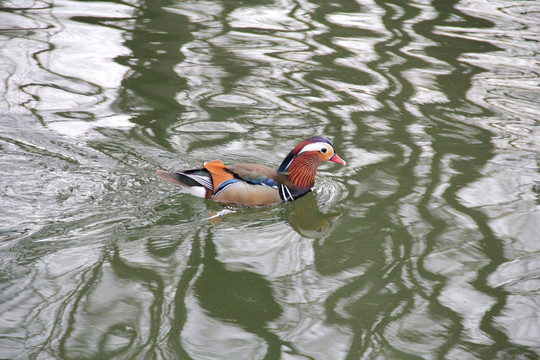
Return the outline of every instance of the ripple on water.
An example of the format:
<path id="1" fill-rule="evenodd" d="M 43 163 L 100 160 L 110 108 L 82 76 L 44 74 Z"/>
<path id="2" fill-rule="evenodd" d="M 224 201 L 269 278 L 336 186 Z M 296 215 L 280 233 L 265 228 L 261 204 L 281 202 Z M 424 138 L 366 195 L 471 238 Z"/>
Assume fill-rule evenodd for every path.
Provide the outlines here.
<path id="1" fill-rule="evenodd" d="M 2 51 L 8 53 L 12 70 L 7 80 L 7 91 L 6 98 L 13 108 L 21 108 L 39 112 L 43 119 L 47 121 L 57 116 L 53 111 L 59 111 L 88 108 L 92 108 L 92 113 L 96 113 L 99 106 L 103 112 L 110 112 L 109 107 L 128 68 L 113 61 L 116 56 L 127 54 L 127 48 L 120 45 L 123 40 L 121 30 L 110 27 L 84 23 L 80 19 L 99 12 L 94 4 L 88 3 L 75 6 L 60 6 L 56 2 L 57 6 L 43 7 L 32 7 L 22 21 L 14 20 L 18 30 L 13 32 L 13 36 L 3 42 Z M 131 14 L 133 7 L 107 4 L 109 11 L 108 16 L 112 19 Z M 18 7 L 23 12 L 25 7 Z"/>
<path id="2" fill-rule="evenodd" d="M 260 6 L 258 7 L 241 7 L 232 11 L 229 15 L 229 25 L 234 28 L 238 29 L 247 28 L 256 29 L 260 31 L 261 29 L 277 31 L 292 31 L 290 32 L 307 30 L 309 28 L 307 24 L 290 16 L 294 6 L 279 9 L 274 6 Z M 297 11 L 292 15 L 301 16 Z"/>
<path id="3" fill-rule="evenodd" d="M 314 190 L 316 192 L 317 196 L 318 203 L 325 209 L 330 209 L 344 199 L 349 195 L 346 187 L 343 183 L 338 180 L 342 180 L 337 175 L 333 175 L 333 176 L 328 173 L 318 171 L 318 176 Z"/>
<path id="4" fill-rule="evenodd" d="M 243 2 L 176 1 L 163 10 L 158 3 L 58 1 L 50 4 L 22 1 L 1 14 L 5 24 L 0 41 L 1 112 L 13 112 L 13 117 L 0 116 L 0 213 L 2 288 L 1 307 L 3 356 L 16 358 L 63 357 L 126 357 L 152 356 L 226 358 L 298 357 L 329 358 L 396 357 L 453 358 L 533 356 L 538 352 L 538 138 L 537 3 L 500 0 L 465 0 L 448 6 L 442 2 L 277 2 L 244 6 Z M 293 203 L 259 209 L 224 207 L 185 195 L 154 177 L 153 167 L 198 168 L 205 161 L 220 157 L 226 162 L 259 162 L 275 168 L 300 139 L 322 134 L 331 137 L 348 166 L 322 165 L 314 191 Z"/>

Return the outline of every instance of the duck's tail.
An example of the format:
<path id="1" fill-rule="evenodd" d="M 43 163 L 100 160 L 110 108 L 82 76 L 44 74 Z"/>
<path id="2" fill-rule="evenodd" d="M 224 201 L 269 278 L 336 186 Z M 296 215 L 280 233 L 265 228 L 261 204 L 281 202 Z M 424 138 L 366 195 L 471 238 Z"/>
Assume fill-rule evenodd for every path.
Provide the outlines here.
<path id="1" fill-rule="evenodd" d="M 205 169 L 197 169 L 193 170 L 178 170 L 174 172 L 169 172 L 157 169 L 156 174 L 165 180 L 176 185 L 178 185 L 188 192 L 198 197 L 207 198 L 211 197 L 213 190 L 213 185 L 210 173 Z"/>

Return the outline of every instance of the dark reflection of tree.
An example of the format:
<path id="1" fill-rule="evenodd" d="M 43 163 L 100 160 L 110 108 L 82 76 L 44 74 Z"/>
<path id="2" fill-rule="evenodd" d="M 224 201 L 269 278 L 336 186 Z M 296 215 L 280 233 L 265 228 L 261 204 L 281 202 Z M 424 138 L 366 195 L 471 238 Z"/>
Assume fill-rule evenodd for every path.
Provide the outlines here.
<path id="1" fill-rule="evenodd" d="M 174 1 L 157 1 L 142 1 L 137 4 L 133 17 L 125 19 L 120 18 L 77 17 L 77 21 L 120 28 L 125 34 L 126 41 L 122 44 L 131 50 L 131 55 L 120 56 L 116 58 L 117 62 L 132 69 L 123 80 L 115 106 L 120 108 L 120 112 L 132 115 L 130 120 L 142 126 L 145 130 L 145 135 L 165 147 L 170 147 L 167 141 L 166 130 L 171 124 L 176 122 L 184 108 L 176 101 L 175 96 L 179 91 L 185 89 L 186 81 L 175 73 L 174 68 L 184 57 L 179 48 L 185 43 L 191 40 L 191 33 L 188 28 L 189 23 L 184 16 L 166 10 L 166 7 L 174 5 Z"/>
<path id="2" fill-rule="evenodd" d="M 414 168 L 421 150 L 408 135 L 407 127 L 414 119 L 404 108 L 403 104 L 397 104 L 404 116 L 401 120 L 392 122 L 394 134 L 392 139 L 382 142 L 380 138 L 370 136 L 369 130 L 360 119 L 354 123 L 359 129 L 353 140 L 363 147 L 375 151 L 380 150 L 393 153 L 393 157 L 385 163 L 364 167 L 356 179 L 360 182 L 368 179 L 379 171 L 384 166 L 384 171 L 399 179 L 399 185 L 394 193 L 384 198 L 368 193 L 362 194 L 355 202 L 368 204 L 362 218 L 352 220 L 349 224 L 345 218 L 341 223 L 345 233 L 341 236 L 352 240 L 336 242 L 328 241 L 315 245 L 315 264 L 319 272 L 328 275 L 360 266 L 368 266 L 366 272 L 332 294 L 327 300 L 326 305 L 328 322 L 349 325 L 354 335 L 347 357 L 351 359 L 360 358 L 389 323 L 409 312 L 412 305 L 414 293 L 404 285 L 402 278 L 406 272 L 412 242 L 410 234 L 396 226 L 394 217 L 399 201 L 414 191 L 415 183 Z M 413 92 L 412 86 L 408 84 L 399 73 L 408 66 L 399 63 L 381 72 L 389 72 L 390 87 L 377 96 L 382 103 L 402 84 L 400 94 L 389 98 L 407 99 Z M 381 73 L 380 67 L 387 67 L 386 62 L 391 63 L 390 53 L 399 53 L 399 48 L 410 39 L 405 33 L 398 39 L 392 38 L 380 43 L 376 51 L 382 57 L 368 65 Z M 366 81 L 365 76 L 351 68 L 343 68 L 341 72 L 334 72 L 333 76 L 345 82 L 362 83 Z M 384 17 L 386 27 L 398 32 L 402 27 L 403 23 L 390 23 L 391 9 Z M 382 117 L 392 119 L 396 117 L 392 108 L 384 107 L 375 114 Z M 363 12 L 360 7 L 347 1 L 339 11 L 350 12 Z M 358 30 L 347 28 L 339 28 L 339 36 L 358 37 Z M 317 39 L 325 44 L 331 44 L 331 37 L 337 35 L 332 33 L 324 33 Z M 324 12 L 335 11 L 332 7 L 321 5 L 320 13 L 314 16 L 324 20 Z M 330 58 L 347 58 L 346 50 L 339 49 Z M 392 246 L 391 262 L 389 264 L 385 250 L 388 245 Z M 404 144 L 412 151 L 406 156 L 397 144 Z M 415 10 L 411 8 L 406 15 L 408 19 L 415 15 Z M 344 103 L 354 103 L 355 99 L 344 99 Z M 393 356 L 404 355 L 396 350 Z M 322 74 L 312 73 L 312 77 L 316 78 Z M 339 305 L 346 299 L 346 306 Z M 397 79 L 400 84 L 396 84 L 392 79 Z M 334 61 L 325 58 L 324 62 Z M 407 18 L 399 18 L 401 22 Z"/>
<path id="3" fill-rule="evenodd" d="M 423 277 L 437 279 L 436 275 L 423 268 L 423 259 L 432 250 L 436 237 L 444 230 L 444 224 L 430 213 L 426 205 L 435 187 L 440 181 L 440 159 L 447 154 L 457 155 L 452 164 L 457 173 L 450 181 L 449 186 L 442 196 L 451 207 L 468 216 L 474 221 L 483 238 L 479 244 L 484 255 L 489 259 L 489 263 L 477 272 L 477 278 L 472 284 L 477 290 L 488 295 L 495 300 L 495 304 L 484 315 L 479 328 L 488 334 L 496 345 L 492 346 L 468 345 L 469 350 L 484 358 L 495 358 L 520 354 L 523 358 L 528 357 L 534 358 L 536 354 L 523 346 L 519 346 L 509 343 L 508 337 L 493 324 L 493 320 L 506 303 L 507 292 L 502 288 L 493 288 L 488 284 L 487 277 L 502 263 L 506 261 L 503 251 L 501 240 L 494 234 L 488 223 L 488 218 L 480 211 L 466 207 L 459 202 L 457 192 L 483 176 L 480 172 L 493 155 L 492 134 L 472 122 L 456 122 L 455 117 L 448 116 L 444 106 L 436 105 L 422 106 L 422 111 L 426 114 L 437 114 L 429 117 L 434 125 L 428 132 L 434 139 L 432 146 L 436 153 L 436 157 L 432 163 L 433 182 L 428 187 L 420 207 L 423 217 L 435 226 L 428 236 L 427 249 L 418 262 L 419 272 Z M 426 51 L 430 56 L 450 63 L 456 70 L 448 75 L 439 76 L 437 80 L 457 112 L 466 115 L 471 114 L 471 107 L 477 116 L 491 116 L 489 110 L 467 100 L 467 92 L 471 86 L 472 77 L 483 70 L 463 63 L 458 60 L 463 53 L 483 53 L 499 50 L 489 43 L 438 35 L 434 30 L 436 25 L 459 26 L 463 28 L 489 28 L 494 25 L 488 20 L 464 14 L 455 8 L 458 1 L 437 0 L 432 3 L 438 14 L 436 19 L 424 21 L 414 27 L 416 32 L 436 42 L 437 46 L 430 47 Z M 440 349 L 440 356 L 444 356 L 460 340 L 460 336 L 452 336 L 444 347 Z M 442 286 L 438 286 L 430 296 L 431 303 L 448 313 L 448 309 L 435 301 Z M 457 334 L 461 327 L 455 316 L 451 316 L 454 321 L 453 334 Z M 456 24 L 456 17 L 462 20 Z"/>
<path id="4" fill-rule="evenodd" d="M 162 276 L 153 270 L 131 265 L 120 256 L 118 248 L 115 244 L 111 249 L 106 250 L 102 259 L 88 272 L 88 276 L 83 277 L 85 283 L 77 290 L 75 298 L 71 301 L 66 328 L 59 341 L 59 353 L 62 358 L 107 358 L 119 355 L 132 357 L 143 357 L 156 353 L 159 346 L 158 337 L 162 319 L 162 313 L 164 302 L 164 286 Z M 145 292 L 151 294 L 151 300 L 145 307 L 145 302 L 138 299 L 131 299 L 126 296 L 126 292 L 115 291 L 113 296 L 107 291 L 112 284 L 119 286 L 129 284 L 136 284 L 143 287 Z M 138 309 L 127 314 L 120 319 L 115 315 L 122 312 L 124 306 Z M 148 323 L 141 321 L 146 313 L 148 317 Z M 107 319 L 107 314 L 114 314 L 112 319 Z M 80 347 L 87 342 L 90 346 Z"/>
<path id="5" fill-rule="evenodd" d="M 148 355 L 156 353 L 159 345 L 159 341 L 158 337 L 162 319 L 162 313 L 164 302 L 164 285 L 163 280 L 160 274 L 153 270 L 144 268 L 139 266 L 131 266 L 122 259 L 116 250 L 114 256 L 111 260 L 111 265 L 117 276 L 122 279 L 145 285 L 148 290 L 152 293 L 152 301 L 149 310 L 149 324 L 144 324 L 149 327 L 149 335 L 145 342 L 142 343 L 138 350 L 133 352 L 131 356 L 136 356 L 145 351 Z"/>
<path id="6" fill-rule="evenodd" d="M 240 326 L 249 332 L 259 336 L 267 342 L 268 347 L 265 359 L 276 359 L 280 358 L 282 342 L 278 337 L 267 329 L 267 324 L 281 315 L 282 311 L 281 307 L 274 299 L 269 281 L 260 275 L 247 271 L 229 271 L 224 264 L 216 259 L 217 255 L 216 248 L 210 236 L 204 244 L 204 255 L 202 261 L 203 270 L 194 285 L 196 294 L 199 300 L 199 304 L 214 318 L 220 319 L 231 322 Z"/>
<path id="7" fill-rule="evenodd" d="M 191 40 L 191 34 L 188 28 L 189 23 L 185 17 L 165 9 L 168 6 L 172 6 L 175 1 L 144 1 L 137 7 L 136 22 L 132 30 L 126 28 L 127 34 L 125 44 L 133 53 L 129 56 L 122 56 L 116 59 L 121 64 L 132 68 L 123 81 L 118 100 L 117 105 L 122 111 L 134 115 L 130 120 L 144 127 L 146 136 L 162 146 L 169 147 L 165 131 L 173 123 L 177 122 L 184 108 L 175 100 L 175 95 L 186 87 L 186 81 L 175 73 L 174 67 L 182 61 L 184 57 L 179 48 L 185 43 Z"/>
<path id="8" fill-rule="evenodd" d="M 185 303 L 186 294 L 192 280 L 195 277 L 201 262 L 201 246 L 199 233 L 197 233 L 191 248 L 191 253 L 186 268 L 183 273 L 177 286 L 174 299 L 174 316 L 171 322 L 171 327 L 168 333 L 168 346 L 179 359 L 190 359 L 190 357 L 183 347 L 181 341 L 181 334 L 187 319 L 188 310 Z"/>
<path id="9" fill-rule="evenodd" d="M 340 289 L 329 297 L 326 304 L 328 320 L 334 323 L 349 325 L 352 329 L 354 334 L 353 341 L 349 348 L 348 358 L 354 359 L 360 354 L 365 353 L 375 335 L 381 333 L 388 324 L 409 312 L 413 305 L 413 295 L 402 282 L 403 267 L 400 263 L 381 268 L 373 266 L 364 274 Z M 345 320 L 336 310 L 339 300 L 344 299 L 355 299 L 340 310 L 345 311 L 351 317 Z M 357 296 L 360 290 L 362 296 Z M 400 355 L 397 351 L 394 356 Z"/>
<path id="10" fill-rule="evenodd" d="M 335 323 L 349 325 L 354 333 L 354 338 L 347 357 L 353 359 L 361 357 L 383 331 L 387 324 L 410 313 L 414 297 L 419 296 L 429 302 L 430 319 L 439 319 L 446 330 L 445 340 L 437 349 L 437 356 L 445 358 L 451 349 L 462 346 L 484 358 L 496 358 L 502 348 L 509 355 L 515 352 L 531 358 L 534 354 L 529 349 L 509 343 L 506 335 L 493 325 L 492 320 L 505 305 L 505 290 L 489 287 L 486 277 L 505 261 L 501 242 L 493 233 L 488 224 L 488 219 L 479 211 L 460 205 L 456 193 L 482 177 L 480 171 L 493 155 L 490 133 L 473 123 L 455 121 L 455 114 L 482 116 L 490 116 L 490 112 L 467 100 L 466 95 L 471 86 L 472 77 L 483 70 L 459 61 L 463 53 L 483 53 L 497 50 L 493 45 L 476 41 L 436 34 L 435 26 L 458 26 L 464 28 L 487 28 L 493 25 L 489 21 L 469 16 L 456 9 L 457 1 L 439 0 L 431 3 L 438 15 L 432 20 L 415 20 L 420 13 L 420 7 L 410 6 L 400 1 L 376 1 L 377 5 L 386 11 L 382 18 L 384 26 L 393 35 L 374 46 L 380 58 L 367 65 L 388 79 L 390 86 L 376 97 L 383 104 L 389 104 L 376 111 L 375 115 L 391 121 L 393 134 L 385 141 L 369 135 L 369 130 L 359 118 L 355 124 L 359 128 L 355 140 L 365 148 L 393 153 L 393 157 L 386 162 L 365 167 L 356 178 L 360 183 L 382 170 L 399 181 L 394 193 L 383 198 L 366 192 L 355 201 L 366 204 L 365 215 L 349 224 L 344 223 L 345 235 L 354 241 L 330 242 L 316 245 L 315 265 L 322 274 L 335 273 L 362 265 L 368 267 L 365 273 L 338 290 L 327 299 L 328 321 Z M 473 287 L 497 301 L 484 316 L 480 328 L 494 340 L 496 346 L 469 344 L 463 340 L 461 333 L 463 329 L 461 315 L 441 303 L 438 299 L 446 281 L 445 277 L 425 269 L 424 261 L 433 251 L 437 240 L 447 229 L 447 222 L 433 213 L 429 206 L 435 191 L 442 183 L 442 160 L 449 157 L 456 159 L 450 165 L 457 174 L 451 177 L 443 197 L 449 206 L 473 219 L 482 238 L 482 251 L 491 262 L 479 271 Z M 434 153 L 431 159 L 429 184 L 420 186 L 415 172 L 422 150 L 407 128 L 418 121 L 406 106 L 417 90 L 402 73 L 413 68 L 429 68 L 433 65 L 401 50 L 414 40 L 405 29 L 407 23 L 413 23 L 414 32 L 434 41 L 436 45 L 426 49 L 427 55 L 451 65 L 454 69 L 450 74 L 437 77 L 437 82 L 455 110 L 451 115 L 446 113 L 445 105 L 419 105 L 428 123 L 426 132 L 431 136 Z M 418 206 L 421 217 L 432 227 L 425 240 L 425 249 L 415 265 L 409 262 L 414 239 L 404 226 L 396 222 L 396 215 L 401 204 L 421 187 L 425 189 Z M 343 73 L 332 73 L 336 78 L 355 83 L 362 80 L 362 74 L 353 75 L 351 69 L 343 69 Z M 347 1 L 337 11 L 350 12 L 363 12 L 360 8 Z M 326 12 L 336 11 L 333 7 L 321 5 L 314 17 L 324 19 Z M 339 48 L 337 53 L 328 56 L 324 61 L 347 57 L 346 50 Z M 355 36 L 358 32 L 352 29 L 341 28 L 338 36 Z M 325 33 L 317 39 L 331 46 L 331 37 L 336 34 Z M 394 356 L 412 356 L 387 347 L 388 352 L 395 351 Z M 393 247 L 389 259 L 384 251 L 389 246 Z M 407 155 L 397 144 L 403 145 L 410 151 Z M 426 288 L 426 280 L 432 284 L 433 288 Z M 310 75 L 314 78 L 322 75 L 314 72 Z M 404 285 L 405 277 L 413 284 Z M 347 306 L 342 306 L 343 299 L 347 299 Z"/>

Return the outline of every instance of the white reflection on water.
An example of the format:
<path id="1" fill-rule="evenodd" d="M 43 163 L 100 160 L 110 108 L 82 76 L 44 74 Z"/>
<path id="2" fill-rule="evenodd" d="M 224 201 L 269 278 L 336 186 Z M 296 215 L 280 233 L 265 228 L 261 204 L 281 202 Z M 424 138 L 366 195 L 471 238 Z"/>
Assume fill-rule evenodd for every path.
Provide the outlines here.
<path id="1" fill-rule="evenodd" d="M 3 19 L 10 30 L 4 38 L 0 53 L 1 68 L 6 69 L 4 102 L 0 102 L 0 108 L 16 113 L 38 113 L 42 120 L 61 133 L 70 136 L 87 135 L 90 129 L 98 127 L 126 127 L 125 116 L 120 116 L 111 111 L 111 105 L 118 96 L 118 90 L 128 69 L 114 61 L 116 57 L 128 54 L 130 50 L 123 46 L 124 30 L 108 26 L 105 21 L 110 20 L 130 19 L 135 8 L 120 4 L 85 2 L 74 3 L 70 1 L 55 1 L 53 6 L 39 7 L 37 3 L 33 5 L 36 10 L 18 14 L 17 11 L 2 14 Z M 103 24 L 81 22 L 77 18 L 92 19 L 93 16 L 100 16 Z M 110 117 L 98 123 L 91 122 L 95 117 Z M 81 122 L 72 122 L 73 118 L 82 118 Z M 68 117 L 68 124 L 55 124 L 64 121 Z"/>
<path id="2" fill-rule="evenodd" d="M 540 109 L 537 104 L 540 79 L 536 70 L 540 23 L 535 18 L 539 4 L 529 4 L 506 1 L 465 1 L 460 4 L 461 10 L 473 15 L 481 14 L 495 23 L 495 27 L 481 30 L 441 28 L 447 35 L 485 41 L 498 46 L 501 50 L 484 54 L 464 54 L 460 60 L 487 69 L 474 77 L 468 96 L 473 101 L 493 110 L 497 116 L 482 121 L 481 125 L 498 135 L 492 140 L 500 150 L 483 169 L 483 177 L 458 193 L 463 204 L 470 208 L 480 209 L 489 218 L 489 225 L 495 235 L 503 241 L 504 252 L 509 261 L 500 265 L 488 278 L 491 286 L 503 288 L 513 294 L 507 298 L 500 315 L 494 321 L 505 330 L 505 334 L 515 343 L 539 349 L 540 323 L 538 312 L 540 302 L 538 281 L 534 280 L 538 275 L 539 253 L 538 239 L 540 218 L 540 207 L 537 194 L 531 191 L 539 180 L 538 172 L 539 130 L 533 124 L 540 117 Z M 520 272 L 510 270 L 520 268 Z"/>

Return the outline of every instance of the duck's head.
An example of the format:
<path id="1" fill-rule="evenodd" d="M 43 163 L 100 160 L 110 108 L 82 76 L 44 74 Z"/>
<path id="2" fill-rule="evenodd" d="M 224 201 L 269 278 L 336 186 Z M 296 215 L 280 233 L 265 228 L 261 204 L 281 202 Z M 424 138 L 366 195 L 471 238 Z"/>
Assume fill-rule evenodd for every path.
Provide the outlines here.
<path id="1" fill-rule="evenodd" d="M 313 186 L 317 168 L 320 164 L 327 161 L 331 161 L 346 166 L 346 162 L 336 153 L 332 144 L 329 140 L 323 137 L 313 137 L 303 141 L 290 152 L 284 160 L 278 169 L 278 173 L 288 174 L 290 179 L 297 188 L 309 189 Z"/>

